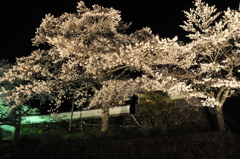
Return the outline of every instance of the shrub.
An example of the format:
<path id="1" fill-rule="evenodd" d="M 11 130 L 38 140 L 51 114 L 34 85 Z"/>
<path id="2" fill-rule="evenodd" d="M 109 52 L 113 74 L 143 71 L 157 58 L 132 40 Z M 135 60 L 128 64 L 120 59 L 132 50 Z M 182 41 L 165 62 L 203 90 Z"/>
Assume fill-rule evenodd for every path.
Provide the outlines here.
<path id="1" fill-rule="evenodd" d="M 144 97 L 139 99 L 139 104 L 144 105 L 145 110 L 149 113 L 156 116 L 160 114 L 163 111 L 168 111 L 174 107 L 175 105 L 175 103 L 173 102 L 168 94 L 168 93 L 160 91 L 148 91 L 150 92 L 145 92 L 142 96 Z"/>
<path id="2" fill-rule="evenodd" d="M 163 123 L 160 123 L 163 121 L 159 121 L 159 118 L 158 118 L 163 112 L 168 111 L 175 107 L 175 105 L 174 101 L 172 101 L 170 97 L 167 93 L 160 91 L 150 91 L 142 94 L 142 98 L 139 99 L 139 104 L 143 106 L 142 107 L 141 109 L 144 114 L 146 121 L 144 121 L 151 125 L 148 125 L 146 129 L 149 129 L 149 127 L 157 128 L 161 128 L 162 124 L 165 126 L 167 125 Z"/>

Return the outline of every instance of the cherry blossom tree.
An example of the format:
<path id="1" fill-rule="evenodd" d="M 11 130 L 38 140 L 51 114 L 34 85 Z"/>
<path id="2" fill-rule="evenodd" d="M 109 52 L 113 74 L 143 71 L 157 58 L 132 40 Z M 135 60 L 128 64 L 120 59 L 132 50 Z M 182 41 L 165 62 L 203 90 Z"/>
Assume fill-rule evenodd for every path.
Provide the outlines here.
<path id="1" fill-rule="evenodd" d="M 238 70 L 240 62 L 239 49 L 240 13 L 235 10 L 227 9 L 221 19 L 217 22 L 216 18 L 221 14 L 219 12 L 215 14 L 216 11 L 215 6 L 209 6 L 200 0 L 196 0 L 195 3 L 196 9 L 190 9 L 190 12 L 184 12 L 188 19 L 182 27 L 183 29 L 192 33 L 187 36 L 193 41 L 187 45 L 192 47 L 191 52 L 195 54 L 196 58 L 192 62 L 192 67 L 187 70 L 185 75 L 189 78 L 198 97 L 205 98 L 203 105 L 215 107 L 215 112 L 217 116 L 220 131 L 226 131 L 222 109 L 223 105 L 227 98 L 233 94 L 236 89 L 239 89 L 240 85 L 238 76 L 239 76 Z"/>
<path id="2" fill-rule="evenodd" d="M 21 124 L 22 118 L 22 116 L 31 114 L 39 114 L 38 110 L 39 109 L 31 105 L 31 101 L 29 99 L 27 104 L 25 103 L 19 105 L 13 109 L 11 108 L 13 103 L 12 101 L 6 99 L 5 97 L 9 96 L 5 93 L 9 92 L 21 84 L 21 81 L 19 80 L 15 80 L 10 83 L 9 81 L 5 81 L 0 84 L 1 88 L 0 89 L 1 93 L 0 98 L 0 125 L 10 125 L 14 127 L 15 129 L 13 139 L 13 144 L 14 148 L 16 148 L 18 141 L 20 133 Z M 4 76 L 4 73 L 8 72 L 13 66 L 14 65 L 7 61 L 9 60 L 0 60 L 0 77 Z"/>
<path id="3" fill-rule="evenodd" d="M 9 95 L 4 98 L 14 103 L 12 109 L 20 105 L 33 97 L 42 97 L 47 98 L 51 97 L 51 101 L 55 102 L 56 107 L 51 110 L 56 111 L 63 101 L 71 97 L 75 98 L 75 104 L 80 107 L 89 97 L 88 90 L 90 89 L 96 93 L 90 103 L 90 107 L 94 106 L 103 107 L 103 117 L 102 132 L 106 132 L 108 127 L 108 113 L 109 103 L 112 103 L 115 98 L 111 99 L 108 92 L 101 97 L 103 100 L 98 103 L 99 95 L 105 91 L 105 86 L 104 82 L 118 79 L 126 70 L 126 68 L 131 69 L 131 61 L 139 62 L 138 55 L 134 55 L 132 51 L 127 56 L 127 51 L 133 46 L 137 47 L 137 43 L 147 42 L 150 39 L 156 38 L 151 34 L 150 29 L 145 28 L 130 35 L 124 34 L 124 30 L 129 26 L 121 21 L 120 12 L 111 8 L 104 8 L 94 4 L 92 10 L 86 7 L 81 0 L 78 4 L 78 11 L 75 15 L 66 13 L 56 18 L 49 14 L 44 18 L 40 26 L 37 30 L 35 38 L 33 40 L 33 45 L 37 46 L 41 44 L 46 43 L 51 46 L 51 50 L 41 50 L 33 51 L 30 56 L 17 59 L 17 64 L 0 80 L 9 82 L 20 79 L 26 82 L 8 92 L 2 92 Z M 120 72 L 113 76 L 113 72 Z M 121 59 L 130 59 L 130 61 L 126 60 L 122 61 Z M 136 66 L 140 69 L 142 66 Z M 126 94 L 132 95 L 131 92 Z M 146 70 L 148 69 L 145 63 Z M 144 46 L 146 44 L 140 44 Z"/>
<path id="4" fill-rule="evenodd" d="M 183 29 L 192 33 L 186 36 L 192 40 L 187 44 L 181 44 L 177 41 L 177 37 L 170 39 L 158 39 L 158 35 L 146 41 L 136 42 L 135 44 L 120 48 L 120 51 L 113 55 L 117 57 L 115 61 L 107 60 L 109 62 L 107 68 L 98 68 L 95 74 L 100 73 L 102 69 L 107 72 L 107 69 L 111 69 L 112 65 L 116 66 L 120 63 L 132 70 L 139 70 L 143 71 L 145 75 L 134 80 L 116 81 L 104 81 L 107 86 L 99 91 L 96 101 L 102 101 L 108 99 L 114 99 L 114 97 L 126 98 L 135 93 L 140 89 L 151 90 L 160 90 L 167 91 L 171 93 L 178 93 L 184 96 L 188 99 L 195 97 L 200 98 L 203 106 L 214 107 L 217 118 L 220 131 L 226 131 L 222 107 L 227 98 L 233 94 L 240 87 L 239 76 L 239 64 L 240 60 L 239 51 L 239 33 L 240 25 L 239 20 L 240 16 L 238 11 L 228 9 L 223 13 L 222 18 L 218 21 L 215 19 L 222 14 L 216 12 L 215 6 L 210 7 L 200 0 L 196 0 L 194 4 L 196 8 L 189 11 L 191 12 L 184 12 L 188 20 L 183 23 L 186 25 L 180 25 Z M 100 98 L 107 95 L 107 89 L 110 93 L 108 98 Z M 109 56 L 104 58 L 109 60 Z M 91 105 L 95 102 L 93 99 Z M 151 34 L 150 30 L 147 31 Z"/>
<path id="5" fill-rule="evenodd" d="M 196 6 L 188 12 L 184 11 L 188 21 L 184 21 L 184 25 L 180 25 L 185 31 L 192 32 L 186 36 L 191 39 L 191 42 L 183 46 L 180 46 L 175 49 L 178 49 L 189 56 L 195 57 L 191 60 L 187 60 L 185 65 L 179 65 L 177 61 L 173 62 L 169 59 L 174 65 L 168 72 L 174 77 L 180 80 L 186 80 L 188 84 L 191 84 L 192 91 L 188 94 L 189 98 L 194 96 L 202 99 L 202 104 L 205 106 L 214 107 L 217 118 L 220 131 L 226 131 L 226 130 L 222 108 L 224 103 L 229 96 L 233 95 L 234 91 L 240 88 L 239 76 L 240 52 L 239 53 L 240 14 L 238 11 L 228 8 L 223 14 L 221 19 L 217 22 L 217 18 L 222 14 L 220 12 L 216 12 L 215 6 L 210 6 L 200 0 L 196 0 L 194 4 Z"/>
<path id="6" fill-rule="evenodd" d="M 151 63 L 153 55 L 149 54 L 149 53 L 154 46 L 159 43 L 158 37 L 154 36 L 149 28 L 144 28 L 129 35 L 124 33 L 124 30 L 129 26 L 121 21 L 120 12 L 111 8 L 104 8 L 94 4 L 92 10 L 86 8 L 83 2 L 78 2 L 78 14 L 68 14 L 66 13 L 56 19 L 52 15 L 47 15 L 38 29 L 37 28 L 36 36 L 33 40 L 33 44 L 37 46 L 42 43 L 47 43 L 53 47 L 50 52 L 54 50 L 58 53 L 54 54 L 59 57 L 52 59 L 52 64 L 66 59 L 67 62 L 60 67 L 62 69 L 60 74 L 56 77 L 56 75 L 52 75 L 51 78 L 58 78 L 54 82 L 58 85 L 58 80 L 64 80 L 65 84 L 71 80 L 77 83 L 83 82 L 88 78 L 87 88 L 91 88 L 95 93 L 90 103 L 89 108 L 99 106 L 103 109 L 102 120 L 102 132 L 107 132 L 108 126 L 108 109 L 112 106 L 116 106 L 116 103 L 121 104 L 140 89 L 146 89 L 151 90 L 153 89 L 151 85 L 144 85 L 137 87 L 136 85 L 153 82 L 149 77 L 143 77 L 132 81 L 132 79 L 119 80 L 126 70 L 135 71 L 133 70 L 144 71 L 146 75 L 149 74 L 154 74 L 154 77 L 160 79 L 154 83 L 156 83 L 154 89 L 162 89 L 170 91 L 171 87 L 166 85 L 173 82 L 178 83 L 178 82 L 170 77 L 164 77 L 160 75 L 155 75 L 155 73 L 149 65 Z M 78 73 L 80 67 L 85 73 Z M 59 92 L 66 89 L 58 87 Z M 120 72 L 112 76 L 112 74 L 118 71 Z M 82 103 L 78 101 L 77 105 L 81 105 Z M 162 46 L 166 43 L 163 39 Z M 52 52 L 49 56 L 53 56 Z M 177 90 L 180 92 L 181 88 Z M 111 90 L 116 92 L 114 94 Z M 83 86 L 78 88 L 84 88 Z"/>
<path id="7" fill-rule="evenodd" d="M 142 91 L 153 91 L 160 90 L 183 95 L 187 98 L 196 97 L 201 98 L 204 106 L 215 106 L 220 130 L 225 130 L 222 112 L 222 106 L 228 95 L 239 86 L 237 75 L 238 67 L 238 58 L 239 46 L 238 42 L 239 24 L 239 13 L 228 9 L 224 14 L 223 19 L 213 24 L 219 14 L 211 15 L 216 12 L 214 7 L 210 7 L 199 0 L 195 0 L 196 9 L 190 9 L 190 12 L 185 12 L 188 20 L 182 27 L 187 31 L 194 32 L 188 35 L 192 41 L 187 44 L 182 44 L 178 41 L 177 36 L 172 39 L 166 38 L 161 38 L 157 35 L 153 35 L 150 28 L 145 28 L 138 30 L 131 34 L 125 34 L 124 32 L 129 26 L 121 21 L 120 12 L 112 8 L 105 8 L 98 5 L 93 5 L 91 9 L 87 8 L 81 0 L 78 4 L 76 13 L 73 14 L 65 13 L 59 17 L 55 17 L 49 14 L 45 17 L 36 32 L 36 36 L 33 40 L 33 45 L 38 46 L 45 43 L 51 46 L 50 50 L 41 50 L 33 51 L 30 56 L 17 59 L 17 65 L 10 69 L 0 81 L 13 81 L 17 79 L 25 80 L 26 84 L 14 88 L 6 99 L 14 102 L 16 107 L 25 102 L 31 97 L 39 95 L 49 96 L 56 106 L 53 110 L 57 110 L 61 103 L 69 97 L 75 98 L 75 105 L 80 106 L 86 101 L 90 101 L 88 108 L 95 107 L 100 107 L 103 109 L 102 118 L 102 133 L 108 132 L 108 109 L 114 106 L 124 104 L 132 95 Z M 139 71 L 144 72 L 136 78 L 126 78 L 124 74 L 127 70 L 132 71 Z M 89 98 L 89 90 L 94 92 L 93 96 Z"/>

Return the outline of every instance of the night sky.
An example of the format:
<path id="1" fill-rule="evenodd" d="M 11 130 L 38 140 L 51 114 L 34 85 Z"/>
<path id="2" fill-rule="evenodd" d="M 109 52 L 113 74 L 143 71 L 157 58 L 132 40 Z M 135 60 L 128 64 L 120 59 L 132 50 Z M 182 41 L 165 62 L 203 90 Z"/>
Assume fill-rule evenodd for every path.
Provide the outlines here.
<path id="1" fill-rule="evenodd" d="M 0 15 L 1 23 L 0 27 L 1 31 L 1 58 L 8 59 L 12 62 L 15 62 L 15 58 L 30 55 L 32 51 L 39 48 L 32 46 L 31 39 L 34 38 L 36 29 L 40 25 L 42 18 L 44 18 L 46 14 L 50 13 L 56 16 L 60 16 L 63 12 L 76 13 L 77 0 L 43 0 L 39 1 L 27 0 L 15 0 L 9 1 L 0 1 Z M 161 37 L 167 37 L 172 38 L 176 35 L 178 35 L 179 39 L 185 42 L 189 39 L 184 36 L 187 32 L 178 26 L 183 24 L 183 20 L 187 20 L 186 19 L 182 10 L 189 10 L 189 8 L 193 8 L 192 0 L 186 0 L 182 1 L 176 0 L 159 1 L 153 0 L 114 0 L 85 0 L 86 7 L 90 7 L 94 4 L 98 4 L 104 7 L 113 7 L 113 8 L 121 11 L 122 18 L 124 22 L 134 22 L 128 31 L 128 33 L 134 32 L 136 29 L 140 29 L 144 27 L 150 27 L 155 35 L 156 33 Z M 228 6 L 233 9 L 238 9 L 238 0 L 233 0 L 229 1 L 223 0 L 209 0 L 206 2 L 212 5 L 216 5 L 219 11 L 222 10 L 226 10 Z"/>
<path id="2" fill-rule="evenodd" d="M 33 0 L 7 0 L 3 1 L 0 1 L 0 15 L 1 23 L 0 27 L 1 31 L 1 59 L 9 59 L 9 61 L 14 62 L 16 57 L 29 56 L 33 50 L 39 49 L 32 46 L 31 40 L 35 35 L 36 28 L 38 28 L 42 20 L 45 16 L 45 14 L 51 13 L 56 17 L 65 12 L 72 13 L 76 13 L 77 0 L 43 0 L 39 1 Z M 122 20 L 125 22 L 133 22 L 133 23 L 127 33 L 133 32 L 144 27 L 150 27 L 154 34 L 158 34 L 160 37 L 166 37 L 173 38 L 176 34 L 183 42 L 188 42 L 188 38 L 184 36 L 188 33 L 178 26 L 183 24 L 183 20 L 187 20 L 186 19 L 182 10 L 188 10 L 194 7 L 192 1 L 194 0 L 186 0 L 182 1 L 178 0 L 164 0 L 160 1 L 152 0 L 84 0 L 85 4 L 89 9 L 94 4 L 98 4 L 104 7 L 112 7 L 117 10 L 121 11 Z M 238 0 L 205 0 L 211 5 L 215 5 L 218 11 L 224 11 L 229 7 L 232 9 L 238 9 Z M 236 104 L 236 100 L 235 102 L 230 105 Z"/>

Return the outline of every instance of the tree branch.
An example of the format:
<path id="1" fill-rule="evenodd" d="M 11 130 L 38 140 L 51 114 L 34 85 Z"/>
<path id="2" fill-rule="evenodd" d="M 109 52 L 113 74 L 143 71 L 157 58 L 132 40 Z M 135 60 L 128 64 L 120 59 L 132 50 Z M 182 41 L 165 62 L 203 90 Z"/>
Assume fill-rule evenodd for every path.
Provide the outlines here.
<path id="1" fill-rule="evenodd" d="M 218 101 L 220 101 L 221 96 L 223 92 L 225 89 L 225 87 L 221 87 L 218 93 L 217 94 L 216 98 L 214 98 Z"/>

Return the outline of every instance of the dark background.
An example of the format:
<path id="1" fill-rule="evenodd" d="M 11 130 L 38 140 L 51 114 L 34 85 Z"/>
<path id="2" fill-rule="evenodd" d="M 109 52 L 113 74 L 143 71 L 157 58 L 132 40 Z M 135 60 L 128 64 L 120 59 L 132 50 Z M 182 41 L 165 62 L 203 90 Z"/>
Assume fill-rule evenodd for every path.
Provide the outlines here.
<path id="1" fill-rule="evenodd" d="M 15 62 L 15 58 L 30 55 L 32 51 L 39 48 L 31 46 L 31 39 L 34 38 L 36 29 L 41 23 L 42 18 L 44 18 L 46 14 L 50 13 L 55 16 L 59 16 L 65 12 L 72 13 L 76 12 L 77 0 L 43 0 L 39 1 L 35 0 L 6 0 L 4 1 L 0 1 L 0 17 L 1 23 L 0 27 L 1 33 L 1 54 L 0 58 L 8 59 L 12 62 Z M 183 20 L 187 20 L 186 19 L 182 10 L 188 10 L 194 7 L 192 1 L 194 0 L 183 0 L 185 1 L 174 0 L 161 1 L 151 0 L 85 0 L 86 7 L 90 7 L 94 4 L 98 4 L 104 7 L 112 7 L 120 11 L 123 21 L 128 22 L 133 22 L 133 23 L 128 32 L 129 33 L 147 26 L 151 28 L 154 34 L 158 34 L 160 37 L 167 37 L 172 38 L 176 35 L 178 35 L 179 39 L 185 42 L 189 39 L 184 36 L 187 32 L 178 26 L 183 24 Z M 226 10 L 228 6 L 233 9 L 238 9 L 238 0 L 233 0 L 229 1 L 223 0 L 209 0 L 206 2 L 212 5 L 216 5 L 219 11 Z"/>
<path id="2" fill-rule="evenodd" d="M 42 18 L 44 18 L 45 14 L 52 13 L 55 17 L 60 15 L 65 12 L 72 13 L 76 13 L 77 0 L 40 0 L 42 1 L 34 0 L 6 0 L 4 1 L 0 1 L 0 17 L 1 23 L 0 27 L 1 33 L 1 48 L 0 59 L 8 59 L 12 62 L 15 62 L 16 57 L 29 56 L 33 50 L 39 49 L 32 46 L 31 39 L 34 38 L 36 29 L 41 23 Z M 178 26 L 183 25 L 183 21 L 186 19 L 182 10 L 190 11 L 188 10 L 194 7 L 192 1 L 194 0 L 186 0 L 182 1 L 178 0 L 166 0 L 162 1 L 150 0 L 84 0 L 86 6 L 90 8 L 92 4 L 98 4 L 104 7 L 112 7 L 117 10 L 121 11 L 121 15 L 124 22 L 134 22 L 127 33 L 133 32 L 137 29 L 140 29 L 144 27 L 150 27 L 154 34 L 158 34 L 160 38 L 165 37 L 173 38 L 176 34 L 179 39 L 187 43 L 189 39 L 184 36 L 188 33 Z M 224 11 L 229 7 L 232 9 L 238 9 L 238 0 L 208 0 L 206 1 L 210 5 L 215 5 L 218 11 Z M 233 112 L 234 116 L 239 117 L 239 107 L 240 101 L 238 97 L 226 102 L 228 106 L 223 108 L 227 111 Z"/>

